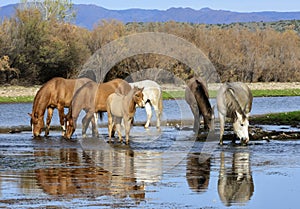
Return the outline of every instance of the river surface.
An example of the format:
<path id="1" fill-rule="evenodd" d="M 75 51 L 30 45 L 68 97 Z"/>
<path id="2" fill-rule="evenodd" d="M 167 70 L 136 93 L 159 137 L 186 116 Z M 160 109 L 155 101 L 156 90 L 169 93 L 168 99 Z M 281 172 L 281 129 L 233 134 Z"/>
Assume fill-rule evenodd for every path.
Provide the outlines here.
<path id="1" fill-rule="evenodd" d="M 116 140 L 111 144 L 107 144 L 107 128 L 99 128 L 100 137 L 82 139 L 80 129 L 75 131 L 75 137 L 68 141 L 61 137 L 61 132 L 51 131 L 49 137 L 33 138 L 31 132 L 23 132 L 15 134 L 0 134 L 0 208 L 153 208 L 299 208 L 300 180 L 300 140 L 274 141 L 267 142 L 263 140 L 251 141 L 248 146 L 233 145 L 227 141 L 223 147 L 218 145 L 217 137 L 209 136 L 206 142 L 196 141 L 191 130 L 187 129 L 178 130 L 171 126 L 164 125 L 159 132 L 154 126 L 147 130 L 140 126 L 134 126 L 131 131 L 130 145 L 121 144 Z M 252 114 L 299 110 L 300 97 L 276 97 L 272 98 L 254 98 Z M 31 104 L 1 104 L 0 126 L 8 126 L 29 125 L 29 118 L 26 113 L 31 111 Z M 164 109 L 163 120 L 182 119 L 191 119 L 192 115 L 184 100 L 169 100 L 164 102 Z M 137 120 L 143 121 L 145 117 L 144 110 L 139 109 L 137 113 Z M 54 112 L 53 124 L 58 124 L 57 112 Z"/>

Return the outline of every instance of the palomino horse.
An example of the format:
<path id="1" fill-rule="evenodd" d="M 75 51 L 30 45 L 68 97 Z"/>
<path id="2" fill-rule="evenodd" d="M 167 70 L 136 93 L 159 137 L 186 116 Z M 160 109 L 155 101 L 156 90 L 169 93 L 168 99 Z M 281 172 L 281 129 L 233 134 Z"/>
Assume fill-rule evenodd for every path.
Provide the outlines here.
<path id="1" fill-rule="evenodd" d="M 187 86 L 185 92 L 185 99 L 189 105 L 191 109 L 194 116 L 194 123 L 193 130 L 197 133 L 199 132 L 200 124 L 200 116 L 203 116 L 204 120 L 204 126 L 205 130 L 209 129 L 213 130 L 213 122 L 214 116 L 213 109 L 210 104 L 208 91 L 205 83 L 202 79 L 194 77 L 188 81 Z"/>
<path id="2" fill-rule="evenodd" d="M 136 110 L 136 106 L 142 107 L 146 106 L 145 105 L 143 98 L 143 88 L 141 89 L 137 87 L 134 87 L 126 96 L 116 93 L 111 94 L 107 99 L 107 104 L 108 124 L 109 140 L 111 140 L 112 133 L 113 129 L 113 126 L 116 125 L 116 127 L 118 134 L 120 142 L 122 142 L 122 136 L 120 128 L 122 120 L 123 118 L 124 126 L 125 126 L 126 144 L 128 144 L 129 140 L 129 134 L 131 126 L 132 121 L 134 117 Z"/>
<path id="3" fill-rule="evenodd" d="M 102 119 L 102 113 L 107 111 L 106 106 L 106 101 L 109 95 L 116 92 L 121 94 L 126 95 L 131 89 L 130 85 L 124 80 L 120 79 L 115 79 L 105 83 L 98 84 L 92 81 L 81 87 L 76 93 L 73 98 L 71 108 L 70 108 L 66 118 L 67 122 L 67 128 L 65 136 L 66 138 L 70 139 L 76 128 L 77 119 L 82 109 L 86 112 L 86 114 L 82 121 L 83 126 L 82 131 L 83 137 L 85 137 L 86 130 L 90 121 L 92 122 L 93 133 L 94 137 L 98 135 L 98 132 L 95 119 L 94 114 L 99 112 Z"/>
<path id="4" fill-rule="evenodd" d="M 220 145 L 224 144 L 223 143 L 223 138 L 225 122 L 226 117 L 231 118 L 233 122 L 233 127 L 234 131 L 237 136 L 241 141 L 241 143 L 247 144 L 249 140 L 249 136 L 248 129 L 249 123 L 248 118 L 252 107 L 252 103 L 253 97 L 251 91 L 247 85 L 243 83 L 239 82 L 234 83 L 226 83 L 222 85 L 218 91 L 217 96 L 217 106 L 219 114 L 220 124 Z M 232 140 L 235 142 L 235 139 Z"/>
<path id="5" fill-rule="evenodd" d="M 145 109 L 147 114 L 147 121 L 144 127 L 148 129 L 150 122 L 152 115 L 152 111 L 151 107 L 152 105 L 154 109 L 156 114 L 156 126 L 159 130 L 160 126 L 160 120 L 162 112 L 163 107 L 162 94 L 160 86 L 154 81 L 148 80 L 145 80 L 136 82 L 132 83 L 128 83 L 133 87 L 135 86 L 139 88 L 144 88 L 143 92 L 145 105 Z"/>
<path id="6" fill-rule="evenodd" d="M 87 82 L 92 81 L 88 78 L 72 79 L 66 79 L 58 77 L 50 80 L 41 87 L 37 93 L 34 99 L 33 103 L 32 114 L 28 113 L 31 118 L 30 122 L 32 127 L 32 132 L 34 136 L 39 136 L 41 133 L 43 127 L 44 129 L 44 116 L 46 108 L 47 110 L 47 114 L 45 136 L 49 135 L 50 124 L 52 117 L 54 108 L 57 108 L 59 113 L 60 123 L 64 131 L 64 116 L 65 118 L 64 109 L 65 107 L 69 107 L 74 94 L 76 91 L 78 89 Z"/>

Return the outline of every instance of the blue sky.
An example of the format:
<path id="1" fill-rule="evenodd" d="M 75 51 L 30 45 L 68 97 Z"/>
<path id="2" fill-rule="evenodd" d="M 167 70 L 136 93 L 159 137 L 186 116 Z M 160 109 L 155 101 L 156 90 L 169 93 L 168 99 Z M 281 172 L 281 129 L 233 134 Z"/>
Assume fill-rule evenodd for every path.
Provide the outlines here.
<path id="1" fill-rule="evenodd" d="M 110 9 L 127 9 L 131 8 L 154 9 L 158 9 L 163 10 L 167 9 L 171 7 L 189 7 L 195 9 L 200 9 L 204 7 L 208 7 L 212 9 L 217 9 L 228 10 L 240 12 L 270 11 L 300 11 L 300 0 L 248 0 L 244 1 L 232 0 L 73 0 L 72 2 L 75 4 L 94 4 Z M 0 6 L 2 6 L 13 3 L 19 3 L 21 0 L 0 0 Z"/>

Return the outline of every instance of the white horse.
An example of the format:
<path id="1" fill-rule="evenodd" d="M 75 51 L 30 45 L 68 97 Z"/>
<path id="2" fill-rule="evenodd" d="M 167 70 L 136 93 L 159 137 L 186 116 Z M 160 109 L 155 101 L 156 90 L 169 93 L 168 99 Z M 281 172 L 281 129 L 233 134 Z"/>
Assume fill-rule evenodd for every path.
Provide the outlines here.
<path id="1" fill-rule="evenodd" d="M 232 119 L 234 132 L 241 141 L 241 143 L 247 144 L 249 140 L 249 136 L 248 129 L 249 123 L 248 118 L 252 107 L 252 103 L 253 97 L 251 91 L 247 85 L 243 83 L 239 82 L 235 82 L 233 83 L 226 83 L 222 85 L 218 91 L 217 96 L 217 106 L 219 114 L 220 124 L 220 145 L 224 144 L 223 143 L 223 138 L 225 122 L 226 117 L 230 118 Z M 234 138 L 232 142 L 235 142 Z"/>
<path id="2" fill-rule="evenodd" d="M 147 121 L 144 127 L 147 128 L 149 127 L 150 121 L 152 117 L 152 105 L 154 109 L 156 114 L 156 126 L 159 130 L 160 126 L 160 120 L 162 112 L 163 107 L 162 100 L 162 94 L 160 85 L 155 82 L 156 81 L 148 80 L 144 80 L 142 81 L 135 82 L 133 83 L 129 83 L 132 87 L 136 86 L 139 88 L 144 88 L 143 92 L 145 105 L 145 109 L 147 114 Z"/>

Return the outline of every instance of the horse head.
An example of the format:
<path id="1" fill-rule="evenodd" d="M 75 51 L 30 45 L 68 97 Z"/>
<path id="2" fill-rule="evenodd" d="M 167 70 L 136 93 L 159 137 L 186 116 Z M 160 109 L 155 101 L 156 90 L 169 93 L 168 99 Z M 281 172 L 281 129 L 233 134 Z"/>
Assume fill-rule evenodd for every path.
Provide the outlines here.
<path id="1" fill-rule="evenodd" d="M 28 115 L 29 115 L 31 119 L 30 120 L 30 124 L 32 128 L 32 132 L 34 137 L 36 137 L 40 136 L 41 133 L 44 126 L 44 122 L 43 117 L 38 115 L 39 114 L 35 112 L 35 113 L 32 114 L 28 113 Z"/>
<path id="2" fill-rule="evenodd" d="M 142 91 L 144 90 L 144 86 L 143 88 L 134 87 L 134 92 L 133 97 L 134 101 L 138 106 L 143 108 L 144 106 L 145 108 L 145 104 Z"/>
<path id="3" fill-rule="evenodd" d="M 204 128 L 207 130 L 214 131 L 215 126 L 214 125 L 214 118 L 215 120 L 214 111 L 214 105 L 211 109 L 210 107 L 207 112 L 203 115 L 204 121 Z"/>
<path id="4" fill-rule="evenodd" d="M 236 118 L 234 120 L 233 124 L 233 128 L 235 133 L 241 141 L 241 143 L 246 144 L 248 143 L 249 139 L 249 135 L 248 131 L 249 121 L 247 115 L 243 114 L 244 113 L 240 114 L 237 110 L 236 113 Z"/>
<path id="5" fill-rule="evenodd" d="M 74 119 L 73 121 L 72 115 L 71 117 L 69 113 L 65 118 L 66 131 L 64 137 L 68 139 L 70 139 L 76 128 L 74 124 Z"/>

